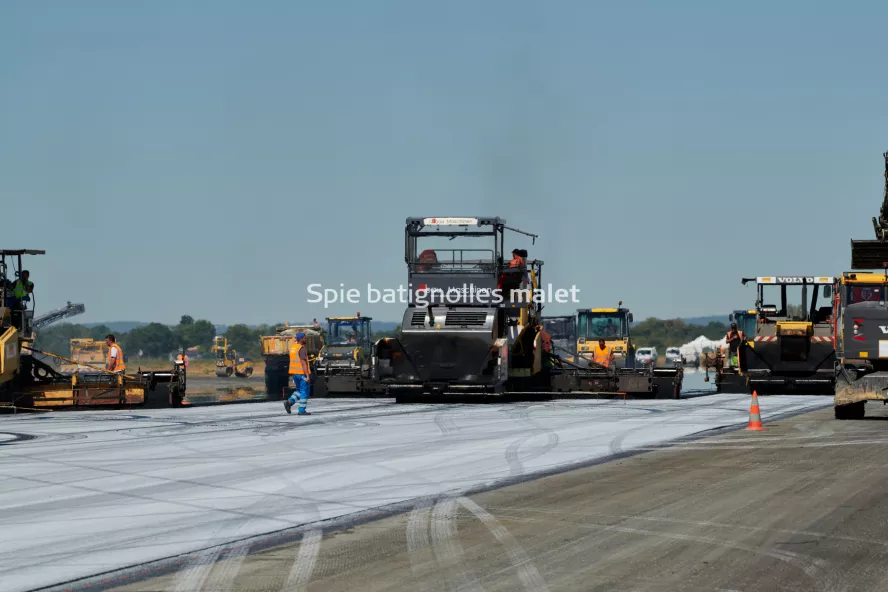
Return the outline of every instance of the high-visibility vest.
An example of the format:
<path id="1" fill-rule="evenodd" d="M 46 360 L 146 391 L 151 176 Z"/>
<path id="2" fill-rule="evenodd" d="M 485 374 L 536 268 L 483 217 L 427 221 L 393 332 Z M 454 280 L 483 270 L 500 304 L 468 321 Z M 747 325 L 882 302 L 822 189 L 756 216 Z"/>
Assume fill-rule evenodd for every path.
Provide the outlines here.
<path id="1" fill-rule="evenodd" d="M 111 372 L 121 372 L 125 371 L 125 365 L 123 359 L 123 352 L 118 343 L 112 343 L 109 349 L 108 358 Z M 117 357 L 115 360 L 111 355 L 115 348 L 117 349 Z"/>
<path id="2" fill-rule="evenodd" d="M 510 262 L 509 267 L 512 268 L 524 266 L 525 263 L 522 257 L 518 256 L 515 256 Z"/>
<path id="3" fill-rule="evenodd" d="M 552 344 L 551 337 L 544 329 L 541 333 L 541 337 L 543 350 L 548 352 L 552 352 Z"/>
<path id="4" fill-rule="evenodd" d="M 593 350 L 593 362 L 600 365 L 605 366 L 609 366 L 611 353 L 611 348 L 605 344 L 605 348 L 603 350 L 599 347 L 596 346 Z"/>
<path id="5" fill-rule="evenodd" d="M 28 286 L 26 286 L 23 280 L 19 279 L 14 283 L 13 293 L 14 297 L 19 300 L 23 299 L 28 294 L 27 287 L 33 286 L 32 282 L 28 281 Z"/>
<path id="6" fill-rule="evenodd" d="M 293 343 L 290 348 L 289 353 L 289 375 L 303 375 L 304 373 L 300 358 L 300 350 L 304 347 L 298 343 Z"/>

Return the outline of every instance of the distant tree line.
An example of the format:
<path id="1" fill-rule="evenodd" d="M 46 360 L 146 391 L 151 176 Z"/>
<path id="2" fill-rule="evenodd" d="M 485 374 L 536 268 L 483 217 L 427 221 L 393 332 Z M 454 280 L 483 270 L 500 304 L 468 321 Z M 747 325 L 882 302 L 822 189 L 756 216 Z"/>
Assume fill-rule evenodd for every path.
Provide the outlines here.
<path id="1" fill-rule="evenodd" d="M 158 323 L 150 323 L 122 333 L 115 333 L 103 325 L 92 327 L 76 324 L 58 324 L 38 332 L 35 347 L 43 351 L 66 357 L 70 355 L 70 338 L 91 338 L 103 341 L 108 334 L 114 334 L 128 358 L 142 357 L 152 359 L 164 359 L 181 348 L 198 348 L 198 353 L 210 353 L 217 331 L 215 325 L 207 319 L 194 320 L 190 315 L 183 315 L 177 325 L 171 326 Z M 239 354 L 254 358 L 261 357 L 260 336 L 274 334 L 276 325 L 262 325 L 254 329 L 242 324 L 228 326 L 223 335 L 228 339 L 229 343 Z"/>

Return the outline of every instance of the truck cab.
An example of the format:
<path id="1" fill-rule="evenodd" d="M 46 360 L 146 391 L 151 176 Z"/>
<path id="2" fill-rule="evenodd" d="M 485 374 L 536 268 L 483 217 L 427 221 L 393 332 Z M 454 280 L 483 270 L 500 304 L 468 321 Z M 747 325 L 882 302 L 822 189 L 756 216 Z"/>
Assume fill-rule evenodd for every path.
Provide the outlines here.
<path id="1" fill-rule="evenodd" d="M 635 346 L 631 337 L 630 326 L 633 321 L 633 315 L 627 308 L 623 308 L 621 301 L 617 308 L 604 308 L 580 309 L 577 313 L 577 351 L 579 356 L 591 360 L 593 349 L 598 346 L 599 340 L 603 339 L 614 355 L 614 363 L 615 367 L 635 368 Z"/>

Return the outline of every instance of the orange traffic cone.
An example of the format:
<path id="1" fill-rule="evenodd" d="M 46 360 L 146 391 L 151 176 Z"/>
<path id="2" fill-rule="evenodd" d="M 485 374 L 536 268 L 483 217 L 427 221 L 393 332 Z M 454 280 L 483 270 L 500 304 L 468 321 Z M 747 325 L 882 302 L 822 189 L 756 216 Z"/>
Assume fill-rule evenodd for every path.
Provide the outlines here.
<path id="1" fill-rule="evenodd" d="M 749 417 L 748 427 L 745 429 L 752 431 L 765 431 L 761 419 L 757 395 L 757 391 L 753 391 Z"/>

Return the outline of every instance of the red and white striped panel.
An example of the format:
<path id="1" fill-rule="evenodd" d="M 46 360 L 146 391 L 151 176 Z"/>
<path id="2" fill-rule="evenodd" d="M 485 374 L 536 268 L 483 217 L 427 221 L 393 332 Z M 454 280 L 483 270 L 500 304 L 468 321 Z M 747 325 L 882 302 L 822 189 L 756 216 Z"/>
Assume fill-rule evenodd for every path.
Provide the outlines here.
<path id="1" fill-rule="evenodd" d="M 777 341 L 778 337 L 776 336 L 758 336 L 754 337 L 754 342 L 773 342 Z M 811 336 L 811 342 L 832 342 L 832 337 L 828 336 Z"/>

